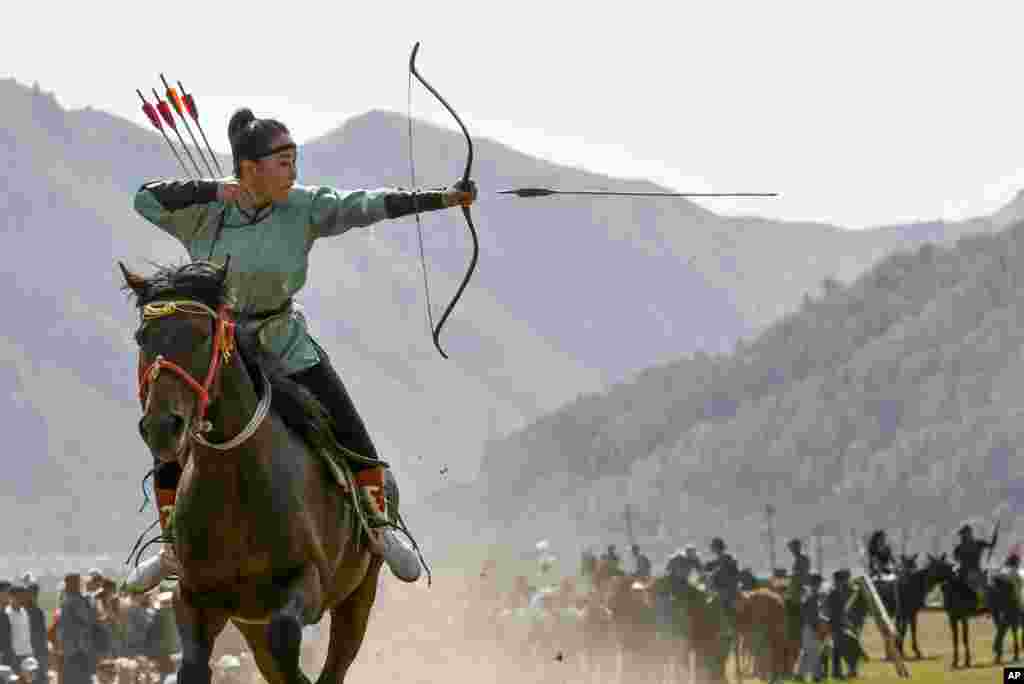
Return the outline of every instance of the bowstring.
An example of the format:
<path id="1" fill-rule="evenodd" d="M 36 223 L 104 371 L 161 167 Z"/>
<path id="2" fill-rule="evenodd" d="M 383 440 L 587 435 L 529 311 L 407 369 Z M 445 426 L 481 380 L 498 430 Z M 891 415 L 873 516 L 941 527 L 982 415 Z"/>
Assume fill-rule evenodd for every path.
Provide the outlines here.
<path id="1" fill-rule="evenodd" d="M 418 194 L 413 149 L 413 122 L 411 110 L 412 100 L 412 73 L 410 69 L 407 78 L 408 134 L 410 169 L 413 203 L 417 232 L 419 249 L 426 301 L 426 308 L 428 324 L 428 333 L 432 335 L 434 327 L 428 275 L 418 201 Z"/>

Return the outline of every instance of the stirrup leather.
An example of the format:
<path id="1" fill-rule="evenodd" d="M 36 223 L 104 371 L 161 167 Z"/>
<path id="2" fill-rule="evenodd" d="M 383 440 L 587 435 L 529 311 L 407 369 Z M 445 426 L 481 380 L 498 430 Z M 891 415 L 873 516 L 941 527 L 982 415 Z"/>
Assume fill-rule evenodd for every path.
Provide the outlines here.
<path id="1" fill-rule="evenodd" d="M 388 527 L 393 526 L 388 514 L 388 507 L 384 487 L 383 476 L 384 470 L 381 466 L 363 470 L 355 474 L 355 483 L 359 491 L 359 496 L 367 516 L 367 523 L 372 528 Z"/>

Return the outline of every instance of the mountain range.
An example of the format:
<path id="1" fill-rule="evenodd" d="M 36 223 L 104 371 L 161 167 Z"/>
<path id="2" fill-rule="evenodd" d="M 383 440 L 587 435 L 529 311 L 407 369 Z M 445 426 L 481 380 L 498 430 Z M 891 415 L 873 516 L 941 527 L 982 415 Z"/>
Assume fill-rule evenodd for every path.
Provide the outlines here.
<path id="1" fill-rule="evenodd" d="M 315 333 L 334 358 L 384 457 L 396 465 L 410 505 L 446 497 L 461 485 L 473 488 L 507 470 L 533 472 L 532 464 L 496 455 L 551 416 L 615 392 L 695 354 L 730 354 L 739 341 L 756 339 L 827 291 L 845 288 L 895 251 L 933 243 L 950 246 L 967 234 L 999 232 L 1018 218 L 1020 198 L 997 215 L 956 223 L 932 222 L 849 232 L 837 226 L 721 216 L 690 201 L 519 199 L 489 194 L 492 188 L 528 186 L 645 191 L 666 190 L 646 181 L 612 178 L 532 158 L 495 141 L 477 138 L 474 176 L 482 195 L 473 209 L 482 247 L 478 271 L 442 335 L 450 360 L 439 359 L 427 331 L 416 223 L 409 217 L 317 243 L 302 301 Z M 66 110 L 53 94 L 9 79 L 0 82 L 0 159 L 0 230 L 8 265 L 0 274 L 9 296 L 0 337 L 0 422 L 8 439 L 8 468 L 0 483 L 0 514 L 10 521 L 13 549 L 85 551 L 126 547 L 153 513 L 137 511 L 148 455 L 136 432 L 134 309 L 121 291 L 117 259 L 135 266 L 185 259 L 183 248 L 132 212 L 131 196 L 146 179 L 181 175 L 158 132 L 97 109 Z M 300 147 L 300 182 L 346 188 L 408 186 L 407 118 L 399 114 L 373 110 Z M 458 212 L 424 214 L 422 224 L 431 298 L 436 310 L 451 297 L 469 258 L 469 236 Z M 416 121 L 415 147 L 418 179 L 425 188 L 448 185 L 461 176 L 466 144 L 458 133 Z"/>

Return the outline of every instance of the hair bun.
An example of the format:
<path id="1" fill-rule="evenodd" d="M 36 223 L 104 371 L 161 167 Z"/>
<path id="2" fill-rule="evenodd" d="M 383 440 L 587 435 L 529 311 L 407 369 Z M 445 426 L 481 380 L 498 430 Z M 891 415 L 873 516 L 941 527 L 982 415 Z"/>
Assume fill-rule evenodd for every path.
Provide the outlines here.
<path id="1" fill-rule="evenodd" d="M 236 110 L 229 121 L 228 130 L 228 134 L 229 140 L 233 142 L 241 131 L 248 125 L 257 119 L 250 108 L 241 108 Z"/>

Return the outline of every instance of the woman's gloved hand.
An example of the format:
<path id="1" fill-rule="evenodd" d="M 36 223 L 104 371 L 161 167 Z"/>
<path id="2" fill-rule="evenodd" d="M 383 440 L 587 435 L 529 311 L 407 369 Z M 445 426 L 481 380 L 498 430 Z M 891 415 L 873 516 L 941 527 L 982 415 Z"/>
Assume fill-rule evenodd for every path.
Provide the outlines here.
<path id="1" fill-rule="evenodd" d="M 444 192 L 444 200 L 447 207 L 461 206 L 468 207 L 477 199 L 477 187 L 474 181 L 470 180 L 464 183 L 460 180 Z"/>

